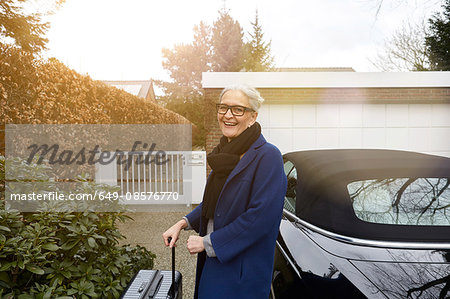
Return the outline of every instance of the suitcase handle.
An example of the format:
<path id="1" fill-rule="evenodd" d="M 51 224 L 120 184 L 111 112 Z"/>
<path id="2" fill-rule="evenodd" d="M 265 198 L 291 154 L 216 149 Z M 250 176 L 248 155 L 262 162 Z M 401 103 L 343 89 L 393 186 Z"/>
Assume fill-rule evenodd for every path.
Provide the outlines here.
<path id="1" fill-rule="evenodd" d="M 147 282 L 143 282 L 137 291 L 139 294 L 138 299 L 151 298 L 155 296 L 156 292 L 160 285 L 162 281 L 163 277 L 159 270 L 156 270 Z"/>
<path id="2" fill-rule="evenodd" d="M 175 246 L 173 246 L 172 249 L 172 285 L 170 290 L 169 293 L 172 297 L 170 298 L 175 298 L 175 292 L 176 288 L 175 281 Z M 170 236 L 168 239 L 169 244 L 170 243 L 172 239 Z"/>
<path id="3" fill-rule="evenodd" d="M 155 295 L 157 291 L 158 290 L 163 278 L 163 275 L 159 272 L 161 271 L 157 270 L 152 281 L 148 288 L 148 291 L 146 295 L 149 298 L 154 298 Z"/>

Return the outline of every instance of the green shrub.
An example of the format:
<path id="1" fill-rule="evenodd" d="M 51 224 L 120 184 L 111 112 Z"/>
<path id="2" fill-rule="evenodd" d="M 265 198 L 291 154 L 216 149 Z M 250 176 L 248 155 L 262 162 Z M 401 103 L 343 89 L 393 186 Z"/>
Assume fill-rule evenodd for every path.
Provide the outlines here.
<path id="1" fill-rule="evenodd" d="M 120 212 L 101 213 L 97 212 L 57 212 L 23 213 L 5 208 L 4 189 L 0 203 L 0 298 L 117 298 L 137 271 L 142 268 L 151 269 L 153 264 L 154 255 L 143 247 L 119 246 L 119 241 L 125 237 L 118 230 L 118 224 L 131 218 Z M 102 190 L 115 187 L 97 185 L 92 182 L 86 181 L 82 184 L 85 192 L 89 190 Z M 4 187 L 5 159 L 0 156 L 0 170 L 2 183 Z M 24 171 L 31 173 L 36 170 L 39 166 L 35 164 L 22 164 L 21 167 L 25 167 Z M 14 159 L 13 163 L 22 163 Z M 43 173 L 39 172 L 42 180 Z M 45 179 L 51 181 L 50 176 Z"/>

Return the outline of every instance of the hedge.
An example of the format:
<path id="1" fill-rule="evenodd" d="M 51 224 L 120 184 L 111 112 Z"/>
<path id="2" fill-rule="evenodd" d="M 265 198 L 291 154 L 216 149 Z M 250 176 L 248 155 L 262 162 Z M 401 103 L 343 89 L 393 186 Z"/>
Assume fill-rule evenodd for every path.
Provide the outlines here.
<path id="1" fill-rule="evenodd" d="M 0 152 L 4 152 L 4 125 L 9 123 L 16 124 L 191 124 L 188 120 L 181 116 L 154 103 L 138 97 L 99 81 L 94 80 L 88 76 L 80 75 L 55 59 L 42 60 L 11 46 L 0 43 L 0 116 L 2 120 L 0 130 Z"/>
<path id="2" fill-rule="evenodd" d="M 4 204 L 5 180 L 5 159 L 0 155 L 0 298 L 117 298 L 137 270 L 144 268 L 152 268 L 154 255 L 143 247 L 119 246 L 118 241 L 123 238 L 117 227 L 118 222 L 125 221 L 130 218 L 121 213 L 68 212 L 22 213 L 5 209 Z M 77 73 L 55 59 L 44 60 L 0 42 L 0 151 L 4 153 L 4 132 L 5 124 L 191 124 L 185 118 L 158 105 Z M 87 190 L 110 188 L 105 186 L 97 186 L 90 180 L 86 180 Z M 28 163 L 29 171 L 36 171 L 37 165 Z"/>
<path id="3" fill-rule="evenodd" d="M 5 123 L 28 124 L 76 124 L 80 123 L 85 124 L 189 124 L 190 122 L 181 116 L 158 105 L 101 82 L 79 74 L 55 59 L 50 59 L 46 61 L 38 59 L 29 54 L 12 47 L 0 43 L 0 83 L 1 105 L 0 115 L 4 115 Z"/>

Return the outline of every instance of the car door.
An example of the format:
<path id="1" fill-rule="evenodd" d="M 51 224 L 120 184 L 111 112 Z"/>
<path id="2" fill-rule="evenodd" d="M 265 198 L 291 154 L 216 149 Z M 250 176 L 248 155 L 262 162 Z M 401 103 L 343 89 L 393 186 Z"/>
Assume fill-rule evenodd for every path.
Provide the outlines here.
<path id="1" fill-rule="evenodd" d="M 284 206 L 283 218 L 280 225 L 280 230 L 275 257 L 273 288 L 273 294 L 272 298 L 342 298 L 343 295 L 347 298 L 365 298 L 365 296 L 353 286 L 341 272 L 338 268 L 343 267 L 350 268 L 346 272 L 353 271 L 352 275 L 359 278 L 361 276 L 357 269 L 344 259 L 334 257 L 325 251 L 312 240 L 308 235 L 308 230 L 299 223 L 299 219 L 296 215 L 297 197 L 298 172 L 294 164 L 286 158 L 284 161 L 284 168 L 288 183 Z M 363 283 L 368 282 L 362 277 Z"/>

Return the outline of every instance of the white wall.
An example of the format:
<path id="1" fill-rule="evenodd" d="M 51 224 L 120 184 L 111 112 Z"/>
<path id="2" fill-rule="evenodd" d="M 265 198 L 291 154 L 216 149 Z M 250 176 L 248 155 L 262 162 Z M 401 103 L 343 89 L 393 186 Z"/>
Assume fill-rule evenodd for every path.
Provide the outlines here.
<path id="1" fill-rule="evenodd" d="M 450 157 L 450 104 L 350 104 L 346 103 L 336 104 L 282 104 L 264 103 L 260 110 L 258 120 L 262 126 L 264 134 L 268 141 L 276 145 L 283 153 L 296 150 L 338 148 L 372 148 L 408 150 L 428 153 Z"/>

